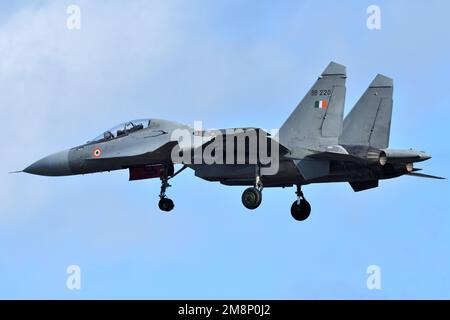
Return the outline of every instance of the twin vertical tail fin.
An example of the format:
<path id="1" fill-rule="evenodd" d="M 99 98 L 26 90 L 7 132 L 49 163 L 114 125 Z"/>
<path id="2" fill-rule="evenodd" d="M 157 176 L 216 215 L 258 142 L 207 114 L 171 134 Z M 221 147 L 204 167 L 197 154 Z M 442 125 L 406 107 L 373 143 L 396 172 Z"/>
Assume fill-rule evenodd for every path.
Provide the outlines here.
<path id="1" fill-rule="evenodd" d="M 333 145 L 337 144 L 342 131 L 345 96 L 346 89 L 345 85 L 346 77 L 346 70 L 345 66 L 332 62 L 327 67 L 319 78 L 279 130 L 279 142 L 291 150 L 302 148 L 318 149 L 322 146 Z"/>
<path id="2" fill-rule="evenodd" d="M 381 149 L 387 148 L 389 144 L 389 140 L 393 101 L 393 80 L 385 76 L 378 74 L 347 116 L 344 121 L 342 134 L 339 140 L 339 144 L 346 145 L 358 145 L 369 146 Z"/>

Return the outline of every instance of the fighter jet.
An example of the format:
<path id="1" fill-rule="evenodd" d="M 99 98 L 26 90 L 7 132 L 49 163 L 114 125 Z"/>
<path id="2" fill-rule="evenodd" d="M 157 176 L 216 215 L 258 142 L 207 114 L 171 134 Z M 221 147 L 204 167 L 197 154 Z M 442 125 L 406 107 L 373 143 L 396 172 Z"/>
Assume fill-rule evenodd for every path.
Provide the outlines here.
<path id="1" fill-rule="evenodd" d="M 378 187 L 379 180 L 395 178 L 404 175 L 440 179 L 444 178 L 419 173 L 413 164 L 432 158 L 426 152 L 409 149 L 388 149 L 393 101 L 393 80 L 379 73 L 348 115 L 343 119 L 346 88 L 346 66 L 331 62 L 284 123 L 275 135 L 260 128 L 236 128 L 216 130 L 199 130 L 194 127 L 166 120 L 148 119 L 129 121 L 108 130 L 85 144 L 47 156 L 26 168 L 22 172 L 46 176 L 66 176 L 125 169 L 129 170 L 129 180 L 160 178 L 159 209 L 170 212 L 174 207 L 173 201 L 167 197 L 166 193 L 170 180 L 187 168 L 194 170 L 197 177 L 231 186 L 249 186 L 242 192 L 242 204 L 249 209 L 256 209 L 262 201 L 262 190 L 267 187 L 296 187 L 296 198 L 291 207 L 291 216 L 301 222 L 309 217 L 312 208 L 302 192 L 302 186 L 314 183 L 337 182 L 348 182 L 355 192 Z M 229 142 L 241 141 L 240 146 Z M 262 149 L 269 160 L 261 154 Z M 175 172 L 175 166 L 182 167 Z"/>

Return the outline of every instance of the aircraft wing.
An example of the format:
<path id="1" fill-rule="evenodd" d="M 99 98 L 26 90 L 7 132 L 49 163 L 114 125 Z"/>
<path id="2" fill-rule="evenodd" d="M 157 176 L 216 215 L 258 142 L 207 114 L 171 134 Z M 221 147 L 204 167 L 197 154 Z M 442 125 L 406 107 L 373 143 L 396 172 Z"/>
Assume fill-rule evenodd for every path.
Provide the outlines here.
<path id="1" fill-rule="evenodd" d="M 249 159 L 258 159 L 262 156 L 269 156 L 273 151 L 278 153 L 280 157 L 289 152 L 289 150 L 275 139 L 271 137 L 270 133 L 260 128 L 235 128 L 231 129 L 210 130 L 202 133 L 204 137 L 212 137 L 198 148 L 202 149 L 202 153 L 194 151 L 194 159 L 194 163 L 199 163 L 199 159 L 195 159 L 200 155 L 204 157 L 203 161 L 213 161 L 211 154 L 217 155 L 215 154 L 222 152 L 224 157 L 224 163 L 227 164 L 225 157 L 228 156 L 234 155 L 234 161 L 239 158 L 236 155 L 245 156 L 245 163 L 247 163 Z M 237 161 L 238 165 L 241 162 Z"/>

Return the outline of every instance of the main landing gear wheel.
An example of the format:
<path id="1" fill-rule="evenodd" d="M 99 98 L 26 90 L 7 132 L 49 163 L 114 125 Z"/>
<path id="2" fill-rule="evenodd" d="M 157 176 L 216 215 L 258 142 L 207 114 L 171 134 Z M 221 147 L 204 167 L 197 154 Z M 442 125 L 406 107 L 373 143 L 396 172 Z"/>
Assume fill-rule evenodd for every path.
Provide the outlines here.
<path id="1" fill-rule="evenodd" d="M 300 187 L 298 184 L 296 193 L 297 195 L 297 200 L 292 204 L 291 209 L 291 214 L 294 219 L 298 221 L 302 221 L 306 220 L 309 216 L 311 212 L 311 207 L 309 203 L 304 197 Z"/>
<path id="2" fill-rule="evenodd" d="M 256 174 L 254 187 L 247 188 L 243 193 L 242 196 L 242 202 L 244 206 L 248 209 L 252 210 L 257 208 L 261 204 L 262 198 L 263 183 L 262 182 L 260 173 L 260 169 L 259 165 L 256 169 Z"/>
<path id="3" fill-rule="evenodd" d="M 309 216 L 311 211 L 311 207 L 309 203 L 309 202 L 304 199 L 301 199 L 298 204 L 298 201 L 294 201 L 294 202 L 291 207 L 291 214 L 294 219 L 298 221 L 302 221 L 306 220 Z"/>
<path id="4" fill-rule="evenodd" d="M 164 197 L 165 198 L 161 198 L 158 204 L 159 208 L 163 211 L 169 212 L 170 211 L 174 208 L 174 204 L 172 200 Z"/>
<path id="5" fill-rule="evenodd" d="M 258 188 L 254 187 L 250 187 L 245 190 L 242 195 L 242 202 L 244 206 L 248 209 L 252 210 L 257 208 L 261 203 L 262 199 L 262 194 L 260 190 Z"/>

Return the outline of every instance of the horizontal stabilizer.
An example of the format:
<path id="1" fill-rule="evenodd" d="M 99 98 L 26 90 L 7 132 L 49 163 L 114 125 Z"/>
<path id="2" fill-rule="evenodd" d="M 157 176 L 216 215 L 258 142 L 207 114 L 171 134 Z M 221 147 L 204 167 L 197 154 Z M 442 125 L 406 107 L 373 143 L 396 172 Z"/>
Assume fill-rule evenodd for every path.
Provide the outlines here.
<path id="1" fill-rule="evenodd" d="M 319 152 L 317 153 L 312 155 L 308 157 L 311 158 L 324 160 L 335 161 L 349 162 L 358 163 L 364 165 L 367 163 L 365 160 L 359 157 L 353 155 L 340 153 L 330 152 Z"/>
<path id="2" fill-rule="evenodd" d="M 367 181 L 350 182 L 350 184 L 354 191 L 357 192 L 378 187 L 379 183 L 379 181 L 377 180 L 365 180 Z"/>
<path id="3" fill-rule="evenodd" d="M 436 176 L 431 175 L 415 172 L 410 172 L 406 174 L 408 175 L 418 177 L 426 178 L 437 179 L 445 179 L 447 178 Z"/>

